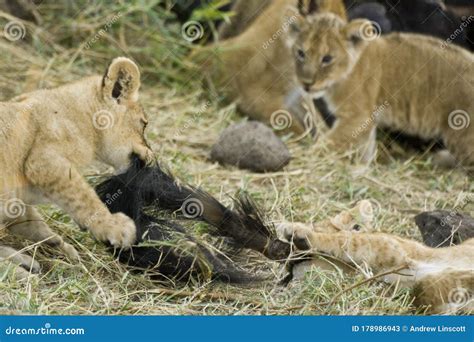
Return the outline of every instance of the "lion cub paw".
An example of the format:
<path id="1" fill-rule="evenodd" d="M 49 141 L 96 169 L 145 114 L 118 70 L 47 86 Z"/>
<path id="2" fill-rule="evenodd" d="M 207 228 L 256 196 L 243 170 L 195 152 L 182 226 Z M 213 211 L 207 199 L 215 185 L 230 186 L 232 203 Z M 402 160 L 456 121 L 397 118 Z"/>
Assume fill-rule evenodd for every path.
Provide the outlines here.
<path id="1" fill-rule="evenodd" d="M 102 241 L 108 241 L 113 247 L 122 248 L 128 248 L 132 246 L 136 240 L 136 227 L 134 221 L 123 213 L 117 213 L 112 215 L 110 219 L 101 228 L 100 232 L 95 234 L 98 239 Z"/>
<path id="2" fill-rule="evenodd" d="M 282 237 L 285 241 L 291 242 L 300 250 L 307 250 L 311 249 L 311 245 L 309 239 L 310 236 L 313 232 L 311 228 L 306 225 L 302 223 L 295 223 L 286 222 L 280 223 L 277 227 L 277 231 L 278 235 Z"/>
<path id="3" fill-rule="evenodd" d="M 64 242 L 61 248 L 64 253 L 70 261 L 79 261 L 80 257 L 79 254 L 75 248 L 71 245 L 65 242 Z"/>

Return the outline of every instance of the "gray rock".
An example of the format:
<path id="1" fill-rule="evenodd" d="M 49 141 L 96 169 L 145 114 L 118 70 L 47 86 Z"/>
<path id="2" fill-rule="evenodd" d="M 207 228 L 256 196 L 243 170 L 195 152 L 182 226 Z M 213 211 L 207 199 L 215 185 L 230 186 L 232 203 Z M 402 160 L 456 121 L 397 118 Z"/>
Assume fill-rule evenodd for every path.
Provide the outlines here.
<path id="1" fill-rule="evenodd" d="M 230 165 L 256 172 L 268 172 L 281 170 L 284 166 L 288 164 L 291 158 L 290 153 L 286 146 L 281 140 L 271 129 L 262 123 L 254 121 L 250 121 L 232 125 L 224 130 L 221 134 L 218 141 L 212 148 L 211 155 L 211 159 L 225 165 Z"/>
<path id="2" fill-rule="evenodd" d="M 457 211 L 435 210 L 437 211 L 423 212 L 415 217 L 415 221 L 422 234 L 423 240 L 426 245 L 432 247 L 445 247 L 462 243 L 462 242 L 474 237 L 474 218 L 473 218 L 466 214 L 458 213 Z"/>

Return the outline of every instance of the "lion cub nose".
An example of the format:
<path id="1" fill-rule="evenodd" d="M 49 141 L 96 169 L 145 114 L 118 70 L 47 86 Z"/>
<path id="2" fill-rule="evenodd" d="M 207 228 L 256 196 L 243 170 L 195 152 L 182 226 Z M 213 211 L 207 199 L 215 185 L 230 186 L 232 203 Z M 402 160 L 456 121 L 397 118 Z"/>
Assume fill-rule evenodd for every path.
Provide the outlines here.
<path id="1" fill-rule="evenodd" d="M 303 85 L 304 88 L 306 92 L 309 92 L 312 86 L 312 83 L 308 83 L 304 82 Z"/>

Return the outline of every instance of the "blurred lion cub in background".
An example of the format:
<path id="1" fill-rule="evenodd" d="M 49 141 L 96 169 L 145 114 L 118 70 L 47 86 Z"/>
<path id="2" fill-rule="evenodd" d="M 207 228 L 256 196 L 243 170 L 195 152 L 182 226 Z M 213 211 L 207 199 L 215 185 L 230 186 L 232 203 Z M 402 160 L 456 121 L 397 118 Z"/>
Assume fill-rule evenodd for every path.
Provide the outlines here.
<path id="1" fill-rule="evenodd" d="M 117 247 L 129 247 L 134 243 L 136 230 L 134 222 L 122 213 L 111 214 L 92 188 L 77 171 L 77 167 L 88 165 L 95 160 L 102 161 L 118 170 L 129 167 L 131 153 L 135 153 L 148 162 L 152 161 L 153 155 L 144 138 L 144 133 L 147 121 L 144 111 L 138 102 L 140 82 L 140 73 L 136 64 L 128 58 L 120 57 L 113 60 L 103 76 L 93 76 L 52 90 L 41 90 L 19 96 L 8 102 L 0 103 L 0 216 L 0 230 L 8 229 L 12 233 L 36 242 L 42 242 L 60 248 L 69 258 L 78 259 L 77 251 L 49 228 L 33 205 L 48 202 L 56 204 L 66 211 L 80 225 L 89 229 L 96 238 Z M 28 256 L 20 253 L 9 247 L 0 246 L 0 260 L 14 263 L 34 272 L 39 272 L 39 265 Z M 19 267 L 16 274 L 23 278 L 28 273 Z"/>
<path id="2" fill-rule="evenodd" d="M 317 13 L 309 16 L 301 16 L 290 26 L 288 43 L 292 48 L 299 83 L 311 94 L 325 101 L 338 120 L 328 133 L 327 143 L 341 152 L 355 148 L 364 163 L 374 159 L 376 151 L 376 127 L 382 127 L 427 139 L 442 139 L 452 156 L 444 152 L 451 164 L 474 165 L 474 55 L 467 50 L 437 39 L 421 35 L 396 33 L 378 37 L 370 21 L 358 19 L 348 23 L 333 13 Z"/>
<path id="3" fill-rule="evenodd" d="M 208 47 L 200 48 L 193 54 L 193 58 L 208 75 L 219 94 L 224 94 L 230 100 L 236 102 L 240 111 L 249 117 L 272 125 L 275 129 L 301 134 L 309 131 L 315 135 L 315 129 L 308 108 L 313 105 L 306 100 L 306 94 L 297 80 L 293 58 L 290 50 L 285 43 L 288 27 L 295 21 L 299 20 L 300 13 L 312 14 L 316 11 L 334 13 L 342 18 L 346 17 L 345 7 L 342 0 L 323 0 L 317 9 L 314 0 L 239 0 L 234 4 L 235 17 L 229 24 L 225 23 L 221 29 L 224 37 L 232 37 Z M 292 5 L 298 7 L 299 11 L 292 10 Z"/>

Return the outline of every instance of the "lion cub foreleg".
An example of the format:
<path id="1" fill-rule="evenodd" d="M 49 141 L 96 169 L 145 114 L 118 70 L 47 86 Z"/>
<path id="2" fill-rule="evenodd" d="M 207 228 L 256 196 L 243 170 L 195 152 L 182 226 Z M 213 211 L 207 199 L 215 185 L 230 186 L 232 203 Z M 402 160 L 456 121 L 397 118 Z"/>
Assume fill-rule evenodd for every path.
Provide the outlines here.
<path id="1" fill-rule="evenodd" d="M 376 141 L 376 125 L 368 117 L 354 118 L 348 118 L 342 117 L 336 121 L 336 124 L 326 137 L 326 141 L 328 146 L 335 149 L 340 152 L 354 151 L 356 154 L 356 159 L 365 164 L 370 164 L 375 159 L 377 150 Z"/>
<path id="2" fill-rule="evenodd" d="M 358 265 L 366 265 L 370 268 L 378 270 L 387 270 L 410 265 L 411 263 L 410 259 L 407 255 L 402 246 L 396 239 L 392 239 L 388 236 L 383 234 L 363 233 L 356 234 L 348 232 L 330 233 L 317 233 L 307 229 L 295 229 L 292 233 L 294 243 L 297 248 L 303 250 L 313 250 L 316 252 L 323 253 L 342 260 L 346 262 Z"/>
<path id="3" fill-rule="evenodd" d="M 16 235 L 21 236 L 34 242 L 43 242 L 52 247 L 61 249 L 69 259 L 74 260 L 80 259 L 78 253 L 73 246 L 65 242 L 58 234 L 54 233 L 44 221 L 40 215 L 34 207 L 28 206 L 25 210 L 25 214 L 8 225 L 8 228 L 10 232 Z"/>
<path id="4" fill-rule="evenodd" d="M 376 80 L 371 82 L 367 82 L 362 86 L 349 83 L 337 91 L 332 97 L 328 97 L 328 102 L 332 108 L 337 103 L 337 108 L 332 109 L 337 118 L 335 125 L 332 130 L 328 132 L 326 138 L 328 146 L 333 148 L 340 152 L 353 151 L 357 153 L 356 159 L 363 163 L 368 164 L 372 162 L 376 156 L 376 133 L 377 121 L 389 104 L 385 103 L 377 107 L 377 96 L 378 88 Z"/>
<path id="5" fill-rule="evenodd" d="M 92 189 L 68 160 L 46 148 L 44 149 L 33 149 L 25 164 L 25 174 L 28 180 L 45 198 L 58 205 L 68 212 L 79 225 L 88 228 L 96 238 L 102 241 L 107 241 L 115 247 L 130 247 L 136 239 L 136 228 L 133 220 L 121 213 L 111 214 Z"/>

